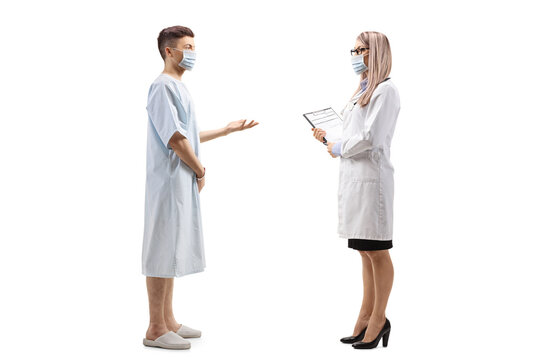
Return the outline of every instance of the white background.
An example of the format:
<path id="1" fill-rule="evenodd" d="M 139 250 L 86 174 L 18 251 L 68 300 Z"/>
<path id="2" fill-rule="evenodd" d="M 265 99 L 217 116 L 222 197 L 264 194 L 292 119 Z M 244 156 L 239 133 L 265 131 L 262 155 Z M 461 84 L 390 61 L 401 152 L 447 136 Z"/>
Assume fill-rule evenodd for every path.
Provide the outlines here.
<path id="1" fill-rule="evenodd" d="M 356 89 L 359 79 L 352 71 L 349 52 L 358 34 L 369 29 L 387 34 L 393 51 L 392 78 L 401 94 L 401 111 L 393 141 L 392 160 L 395 168 L 394 285 L 386 312 L 393 326 L 389 346 L 362 354 L 377 359 L 412 357 L 423 359 L 509 355 L 537 358 L 538 294 L 538 133 L 539 27 L 532 1 L 394 1 L 195 2 L 22 1 L 2 3 L 0 10 L 1 63 L 0 70 L 1 242 L 0 357 L 11 359 L 48 356 L 85 359 L 108 358 L 152 359 L 186 357 L 194 359 L 358 358 L 360 351 L 338 341 L 352 332 L 362 297 L 360 256 L 337 236 L 337 184 L 339 159 L 332 159 L 313 137 L 301 113 L 329 106 L 340 109 Z M 178 321 L 202 330 L 203 338 L 192 341 L 192 349 L 180 353 L 142 346 L 148 320 L 147 295 L 141 269 L 147 115 L 145 110 L 148 87 L 163 69 L 155 40 L 162 27 L 185 25 L 193 29 L 198 57 L 194 71 L 183 77 L 195 100 L 200 129 L 214 129 L 240 118 L 256 119 L 259 127 L 202 144 L 202 160 L 207 169 L 207 185 L 201 194 L 207 263 L 206 272 L 176 279 L 174 304 Z"/>

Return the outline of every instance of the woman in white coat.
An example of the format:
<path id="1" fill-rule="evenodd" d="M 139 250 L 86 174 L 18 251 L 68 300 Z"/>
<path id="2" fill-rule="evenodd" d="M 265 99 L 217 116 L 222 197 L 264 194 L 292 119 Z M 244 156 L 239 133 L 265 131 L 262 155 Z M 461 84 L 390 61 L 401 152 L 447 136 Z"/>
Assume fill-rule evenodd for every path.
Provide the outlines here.
<path id="1" fill-rule="evenodd" d="M 353 70 L 361 76 L 359 87 L 342 112 L 343 120 L 343 133 L 341 141 L 328 143 L 327 150 L 332 157 L 340 157 L 340 166 L 338 200 L 338 232 L 340 237 L 348 239 L 348 247 L 359 251 L 362 259 L 363 290 L 363 301 L 352 336 L 340 339 L 344 343 L 353 344 L 354 349 L 375 348 L 382 337 L 383 346 L 387 346 L 390 330 L 390 323 L 385 314 L 386 307 L 392 286 L 394 273 L 392 263 L 388 249 L 392 248 L 393 210 L 394 185 L 393 176 L 394 169 L 390 159 L 390 146 L 400 108 L 400 98 L 396 87 L 389 77 L 392 63 L 390 46 L 386 35 L 376 32 L 363 32 L 357 37 L 354 49 L 351 50 Z M 316 139 L 323 142 L 324 130 L 316 128 L 313 133 Z"/>

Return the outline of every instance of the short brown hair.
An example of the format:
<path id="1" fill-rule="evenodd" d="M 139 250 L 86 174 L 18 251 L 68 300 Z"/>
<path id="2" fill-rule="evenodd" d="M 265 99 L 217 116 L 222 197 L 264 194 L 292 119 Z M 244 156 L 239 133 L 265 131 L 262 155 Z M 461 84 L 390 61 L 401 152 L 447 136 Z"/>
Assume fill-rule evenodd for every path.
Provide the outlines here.
<path id="1" fill-rule="evenodd" d="M 194 33 L 188 27 L 180 26 L 174 26 L 163 29 L 160 33 L 157 39 L 158 43 L 158 48 L 161 56 L 164 61 L 166 56 L 165 51 L 165 47 L 171 47 L 176 45 L 176 41 L 186 36 L 194 37 Z"/>

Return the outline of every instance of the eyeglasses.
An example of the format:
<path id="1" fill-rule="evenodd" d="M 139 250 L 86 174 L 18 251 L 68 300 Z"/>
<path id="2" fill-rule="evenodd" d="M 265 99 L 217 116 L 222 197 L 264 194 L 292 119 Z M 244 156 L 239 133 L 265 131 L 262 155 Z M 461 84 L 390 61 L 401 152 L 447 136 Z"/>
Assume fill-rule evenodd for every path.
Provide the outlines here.
<path id="1" fill-rule="evenodd" d="M 355 48 L 357 49 L 350 50 L 351 54 L 351 56 L 354 56 L 354 53 L 356 53 L 356 55 L 360 55 L 364 50 L 368 50 L 370 48 Z"/>

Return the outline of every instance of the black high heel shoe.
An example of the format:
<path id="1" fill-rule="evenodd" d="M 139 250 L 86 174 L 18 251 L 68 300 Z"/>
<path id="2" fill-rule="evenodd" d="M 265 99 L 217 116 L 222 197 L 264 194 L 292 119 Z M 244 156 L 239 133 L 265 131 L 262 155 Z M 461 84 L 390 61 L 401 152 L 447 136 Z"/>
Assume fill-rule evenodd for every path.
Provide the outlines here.
<path id="1" fill-rule="evenodd" d="M 345 337 L 340 339 L 341 342 L 347 344 L 352 344 L 361 340 L 362 340 L 365 334 L 367 327 L 365 327 L 357 336 L 353 336 Z"/>
<path id="2" fill-rule="evenodd" d="M 366 342 L 360 341 L 353 343 L 352 346 L 356 349 L 367 349 L 376 348 L 381 338 L 383 339 L 383 347 L 387 347 L 391 326 L 389 321 L 386 317 L 386 321 L 383 327 L 377 336 L 374 340 L 370 342 Z"/>

